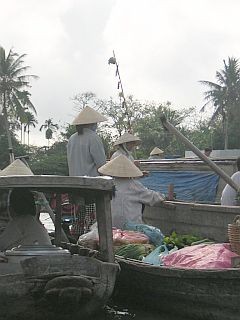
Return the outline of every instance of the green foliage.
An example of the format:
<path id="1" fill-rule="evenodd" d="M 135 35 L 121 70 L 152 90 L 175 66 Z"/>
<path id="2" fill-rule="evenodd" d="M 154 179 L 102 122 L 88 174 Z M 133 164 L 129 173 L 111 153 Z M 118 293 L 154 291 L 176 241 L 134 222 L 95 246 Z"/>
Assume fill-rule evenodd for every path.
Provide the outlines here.
<path id="1" fill-rule="evenodd" d="M 123 257 L 137 260 L 141 260 L 151 252 L 153 251 L 155 247 L 153 245 L 147 244 L 134 243 L 131 243 L 123 245 L 115 248 L 115 254 Z"/>
<path id="2" fill-rule="evenodd" d="M 174 230 L 170 235 L 166 235 L 163 240 L 163 244 L 165 244 L 169 250 L 173 249 L 175 246 L 179 249 L 180 249 L 186 246 L 190 246 L 193 243 L 197 241 L 200 241 L 201 239 L 200 237 L 190 234 L 184 234 L 186 235 L 177 234 Z"/>
<path id="3" fill-rule="evenodd" d="M 45 120 L 44 124 L 40 126 L 40 131 L 42 131 L 42 129 L 45 129 L 45 137 L 48 141 L 48 147 L 49 145 L 49 140 L 51 140 L 53 136 L 53 133 L 59 128 L 58 124 L 54 124 L 52 118 Z"/>
<path id="4" fill-rule="evenodd" d="M 64 129 L 65 130 L 61 132 L 60 135 L 64 140 L 68 140 L 72 134 L 73 134 L 77 131 L 76 130 L 75 126 L 69 124 L 68 123 Z"/>
<path id="5" fill-rule="evenodd" d="M 36 111 L 33 105 L 30 100 L 30 93 L 25 89 L 30 87 L 29 79 L 34 78 L 36 79 L 37 77 L 33 75 L 26 75 L 25 72 L 30 68 L 27 66 L 23 66 L 24 62 L 25 54 L 19 56 L 19 55 L 11 50 L 9 51 L 8 55 L 5 54 L 5 50 L 0 46 L 0 90 L 1 100 L 3 104 L 4 112 L 6 112 L 10 118 L 10 116 L 18 118 L 24 117 L 25 112 L 26 108 L 36 113 Z"/>
<path id="6" fill-rule="evenodd" d="M 199 81 L 204 85 L 208 86 L 209 90 L 204 93 L 205 97 L 206 103 L 202 108 L 202 111 L 205 111 L 205 108 L 210 105 L 213 106 L 214 110 L 211 119 L 211 125 L 220 119 L 221 119 L 222 125 L 222 135 L 224 139 L 224 148 L 239 148 L 240 146 L 239 142 L 240 134 L 237 123 L 240 115 L 240 70 L 238 60 L 234 58 L 228 58 L 228 62 L 224 61 L 224 69 L 216 72 L 217 84 L 209 81 Z"/>
<path id="7" fill-rule="evenodd" d="M 173 109 L 170 103 L 163 104 L 157 105 L 152 102 L 150 106 L 148 104 L 145 110 L 144 116 L 136 121 L 134 127 L 135 131 L 138 135 L 142 141 L 141 145 L 138 151 L 140 155 L 144 158 L 148 157 L 151 150 L 156 146 L 157 146 L 164 150 L 166 154 L 177 154 L 184 155 L 184 146 L 176 140 L 175 136 L 169 133 L 164 129 L 160 120 L 160 117 L 163 113 L 170 122 L 170 123 L 182 130 L 180 126 L 185 119 L 189 116 L 192 110 L 191 109 L 178 111 Z"/>
<path id="8" fill-rule="evenodd" d="M 24 62 L 25 54 L 19 55 L 11 50 L 9 51 L 8 55 L 5 54 L 5 50 L 0 46 L 0 102 L 2 106 L 2 115 L 3 113 L 5 131 L 7 135 L 8 139 L 8 145 L 11 150 L 13 148 L 10 131 L 11 127 L 11 122 L 15 124 L 18 119 L 24 119 L 26 110 L 31 110 L 35 113 L 37 113 L 30 99 L 31 94 L 26 89 L 30 87 L 29 79 L 34 78 L 36 79 L 37 77 L 33 75 L 26 75 L 25 72 L 30 68 L 27 66 L 23 66 Z"/>
<path id="9" fill-rule="evenodd" d="M 46 150 L 38 148 L 35 152 L 35 153 L 31 155 L 30 159 L 29 164 L 34 174 L 38 174 L 43 175 L 41 174 L 58 175 L 68 175 L 68 171 L 66 151 L 66 142 L 56 142 L 50 149 Z"/>
<path id="10" fill-rule="evenodd" d="M 7 137 L 5 133 L 3 133 L 3 128 L 0 127 L 0 151 L 1 149 L 0 156 L 0 169 L 2 169 L 9 165 L 9 155 L 8 142 Z M 15 156 L 19 156 L 24 155 L 27 153 L 26 146 L 20 144 L 19 142 L 13 134 L 11 132 L 13 146 L 14 150 Z"/>

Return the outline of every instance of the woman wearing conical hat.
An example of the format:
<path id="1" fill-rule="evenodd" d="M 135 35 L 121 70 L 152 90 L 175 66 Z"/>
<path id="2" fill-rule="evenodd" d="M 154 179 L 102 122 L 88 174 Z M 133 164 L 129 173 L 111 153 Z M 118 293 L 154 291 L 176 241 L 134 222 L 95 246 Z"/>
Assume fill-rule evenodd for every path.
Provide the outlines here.
<path id="1" fill-rule="evenodd" d="M 134 162 L 134 158 L 132 154 L 133 148 L 140 144 L 141 140 L 137 137 L 127 132 L 125 132 L 119 139 L 115 141 L 114 145 L 117 149 L 113 154 L 111 157 L 111 160 L 115 158 L 120 155 L 124 155 L 130 160 L 133 162 Z"/>
<path id="2" fill-rule="evenodd" d="M 152 160 L 163 159 L 164 157 L 164 151 L 157 147 L 155 147 L 150 153 L 150 157 L 147 159 Z"/>
<path id="3" fill-rule="evenodd" d="M 115 178 L 116 193 L 111 202 L 112 220 L 113 226 L 124 230 L 124 226 L 127 222 L 138 223 L 143 223 L 142 218 L 142 205 L 148 205 L 152 206 L 163 201 L 164 201 L 164 195 L 155 191 L 145 188 L 138 178 L 144 175 L 137 166 L 124 155 L 120 155 L 115 158 L 111 160 L 100 168 L 99 167 L 99 172 L 103 175 L 107 175 Z"/>
<path id="4" fill-rule="evenodd" d="M 30 168 L 25 165 L 20 159 L 16 159 L 10 164 L 2 170 L 0 172 L 0 178 L 1 176 L 22 175 L 33 175 L 33 173 Z M 8 211 L 8 203 L 9 191 L 5 190 L 1 190 L 0 193 L 0 234 L 4 231 L 10 219 Z"/>
<path id="5" fill-rule="evenodd" d="M 76 126 L 76 131 L 70 138 L 67 145 L 67 156 L 69 171 L 69 176 L 99 176 L 98 169 L 100 167 L 106 163 L 106 158 L 104 148 L 101 140 L 96 133 L 97 123 L 108 120 L 105 117 L 93 109 L 87 106 L 82 110 L 74 120 L 72 124 Z"/>
<path id="6" fill-rule="evenodd" d="M 69 176 L 99 176 L 98 168 L 106 163 L 106 158 L 103 144 L 100 138 L 96 133 L 97 123 L 108 120 L 103 115 L 88 106 L 82 110 L 74 120 L 72 124 L 76 126 L 76 132 L 70 138 L 67 145 L 67 156 L 69 172 Z M 71 233 L 77 238 L 87 230 L 89 230 L 91 224 L 95 221 L 96 211 L 94 200 L 92 202 L 85 205 L 80 205 L 79 210 L 76 214 L 78 219 L 73 223 Z"/>

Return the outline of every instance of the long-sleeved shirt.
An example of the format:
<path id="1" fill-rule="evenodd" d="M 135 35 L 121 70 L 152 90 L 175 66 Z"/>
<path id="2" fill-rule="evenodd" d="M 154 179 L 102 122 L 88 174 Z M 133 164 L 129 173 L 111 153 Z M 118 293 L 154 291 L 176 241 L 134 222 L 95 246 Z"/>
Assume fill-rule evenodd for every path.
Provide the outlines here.
<path id="1" fill-rule="evenodd" d="M 70 138 L 67 145 L 67 156 L 69 172 L 69 176 L 99 176 L 97 169 L 106 163 L 106 158 L 103 145 L 101 140 L 97 134 L 92 130 L 88 128 L 83 128 L 83 134 L 79 135 L 75 132 Z"/>
<path id="2" fill-rule="evenodd" d="M 5 250 L 13 248 L 14 246 L 23 245 L 33 245 L 37 244 L 42 245 L 51 245 L 51 241 L 46 229 L 45 228 L 38 219 L 30 215 L 21 215 L 23 216 L 16 217 L 11 220 L 6 227 L 4 231 L 0 236 L 0 250 L 4 251 Z"/>
<path id="3" fill-rule="evenodd" d="M 133 157 L 131 152 L 130 151 L 126 151 L 123 147 L 119 146 L 117 150 L 113 153 L 110 160 L 114 159 L 115 158 L 120 155 L 124 155 L 130 160 L 133 162 L 134 162 L 134 157 Z"/>
<path id="4" fill-rule="evenodd" d="M 152 206 L 163 201 L 164 197 L 161 193 L 148 189 L 135 179 L 121 178 L 115 178 L 116 192 L 111 201 L 112 223 L 113 227 L 123 228 L 124 224 L 128 221 L 135 223 L 143 223 L 142 218 L 142 205 L 144 204 Z"/>
<path id="5" fill-rule="evenodd" d="M 234 206 L 236 206 L 237 205 L 236 200 L 237 193 L 231 186 L 227 184 L 224 188 L 222 192 L 221 201 L 221 205 Z M 236 171 L 231 177 L 231 178 L 236 184 L 240 186 L 240 171 Z"/>

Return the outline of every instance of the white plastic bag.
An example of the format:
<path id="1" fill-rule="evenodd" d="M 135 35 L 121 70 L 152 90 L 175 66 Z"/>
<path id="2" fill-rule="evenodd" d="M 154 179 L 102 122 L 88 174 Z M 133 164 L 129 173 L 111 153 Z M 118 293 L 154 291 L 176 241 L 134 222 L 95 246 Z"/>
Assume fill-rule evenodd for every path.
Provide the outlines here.
<path id="1" fill-rule="evenodd" d="M 97 224 L 98 223 L 94 223 L 91 227 L 91 230 L 87 233 L 80 236 L 77 242 L 77 244 L 81 245 L 82 246 L 96 250 L 98 249 L 99 239 Z"/>

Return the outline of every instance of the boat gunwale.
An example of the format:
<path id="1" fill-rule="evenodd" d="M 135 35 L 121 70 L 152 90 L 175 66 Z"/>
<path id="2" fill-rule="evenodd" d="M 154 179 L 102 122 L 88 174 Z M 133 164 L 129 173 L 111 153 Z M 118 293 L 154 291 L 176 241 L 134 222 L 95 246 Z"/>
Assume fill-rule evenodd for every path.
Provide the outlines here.
<path id="1" fill-rule="evenodd" d="M 117 255 L 116 259 L 122 269 L 122 264 L 128 265 L 128 272 L 131 268 L 134 272 L 140 272 L 151 273 L 155 274 L 161 272 L 161 276 L 166 277 L 180 277 L 193 278 L 191 277 L 200 278 L 206 277 L 209 278 L 222 278 L 220 279 L 239 278 L 240 280 L 240 268 L 210 269 L 201 269 L 181 268 L 164 266 L 160 266 L 148 264 L 143 262 L 128 258 L 126 259 L 122 257 L 118 256 Z"/>
<path id="2" fill-rule="evenodd" d="M 11 176 L 0 176 L 0 189 L 19 188 L 34 188 L 32 189 L 46 188 L 53 189 L 51 188 L 64 189 L 81 189 L 97 191 L 104 191 L 113 192 L 114 188 L 114 179 L 107 177 L 102 176 L 100 177 L 71 176 L 44 175 L 13 175 Z"/>

